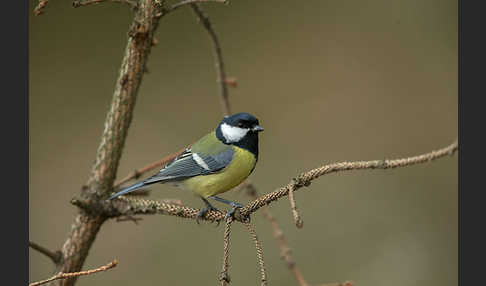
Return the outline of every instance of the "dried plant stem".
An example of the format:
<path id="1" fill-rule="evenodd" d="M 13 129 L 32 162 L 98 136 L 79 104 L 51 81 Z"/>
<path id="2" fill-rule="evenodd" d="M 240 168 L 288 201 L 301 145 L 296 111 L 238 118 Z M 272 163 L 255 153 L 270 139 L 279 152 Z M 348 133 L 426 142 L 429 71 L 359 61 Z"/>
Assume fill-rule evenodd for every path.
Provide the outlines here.
<path id="1" fill-rule="evenodd" d="M 277 240 L 278 244 L 281 251 L 281 257 L 285 262 L 287 266 L 294 276 L 298 282 L 299 286 L 308 286 L 308 285 L 301 272 L 292 258 L 290 254 L 292 250 L 289 248 L 282 231 L 279 225 L 277 220 L 270 211 L 268 206 L 262 208 L 262 213 L 264 217 L 271 223 L 275 239 Z M 258 191 L 252 183 L 247 181 L 246 187 L 248 195 L 253 199 L 258 199 Z"/>
<path id="2" fill-rule="evenodd" d="M 220 92 L 224 115 L 231 115 L 231 109 L 229 101 L 229 94 L 227 84 L 227 80 L 221 47 L 217 36 L 208 17 L 204 12 L 201 7 L 197 4 L 191 4 L 191 7 L 201 23 L 208 33 L 213 43 L 214 49 L 215 65 L 217 72 L 217 80 L 220 86 Z"/>
<path id="3" fill-rule="evenodd" d="M 50 0 L 39 0 L 39 1 L 38 5 L 34 8 L 34 13 L 37 17 L 38 16 L 44 13 L 44 9 L 47 5 L 49 1 Z"/>
<path id="4" fill-rule="evenodd" d="M 114 184 L 114 188 L 116 188 L 125 183 L 133 179 L 137 179 L 142 175 L 145 173 L 165 165 L 176 157 L 191 145 L 189 145 L 175 153 L 167 156 L 158 161 L 152 163 L 148 165 L 134 171 L 133 172 L 122 179 L 118 181 Z"/>
<path id="5" fill-rule="evenodd" d="M 177 9 L 181 7 L 186 5 L 200 3 L 211 2 L 224 3 L 222 4 L 227 3 L 227 0 L 184 0 L 171 6 L 170 9 L 172 11 Z"/>
<path id="6" fill-rule="evenodd" d="M 350 281 L 344 281 L 346 282 L 329 283 L 325 283 L 317 285 L 319 286 L 353 286 L 354 284 Z"/>
<path id="7" fill-rule="evenodd" d="M 262 196 L 249 203 L 243 208 L 239 209 L 239 216 L 234 216 L 237 221 L 244 222 L 245 218 L 262 207 L 288 195 L 291 188 L 295 192 L 304 186 L 308 186 L 312 181 L 324 175 L 343 171 L 367 169 L 385 169 L 409 166 L 416 164 L 428 162 L 449 155 L 453 155 L 458 149 L 457 141 L 450 145 L 441 149 L 429 152 L 421 155 L 399 159 L 332 163 L 303 173 L 293 180 L 287 185 L 277 190 Z M 105 216 L 113 218 L 123 215 L 132 214 L 160 214 L 173 215 L 185 218 L 195 219 L 200 210 L 198 209 L 156 201 L 125 197 L 122 196 L 108 203 L 102 202 L 97 208 L 102 209 Z M 224 219 L 225 213 L 218 211 L 209 211 L 200 219 L 212 221 L 220 221 Z M 72 203 L 87 211 L 94 207 L 92 204 L 82 199 L 73 199 Z"/>
<path id="8" fill-rule="evenodd" d="M 297 228 L 302 228 L 303 226 L 303 220 L 302 220 L 300 215 L 298 212 L 294 195 L 294 188 L 290 188 L 289 190 L 289 194 L 288 194 L 292 212 L 295 224 L 296 224 Z"/>
<path id="9" fill-rule="evenodd" d="M 229 266 L 229 247 L 230 239 L 231 225 L 233 221 L 233 217 L 229 217 L 226 221 L 225 227 L 223 244 L 224 244 L 223 264 L 221 273 L 220 277 L 221 285 L 223 286 L 228 285 L 229 282 L 230 284 L 230 277 L 228 272 Z"/>
<path id="10" fill-rule="evenodd" d="M 86 6 L 94 4 L 98 4 L 104 2 L 109 2 L 118 3 L 127 4 L 133 8 L 137 8 L 138 6 L 136 1 L 124 0 L 86 0 L 82 1 L 73 1 L 72 5 L 75 9 L 76 8 L 83 6 Z"/>
<path id="11" fill-rule="evenodd" d="M 247 216 L 262 207 L 282 197 L 287 196 L 290 189 L 293 189 L 294 192 L 305 186 L 309 186 L 312 181 L 322 176 L 327 174 L 345 171 L 367 169 L 388 169 L 409 166 L 421 163 L 429 162 L 448 155 L 453 155 L 458 149 L 457 139 L 455 142 L 441 149 L 432 151 L 421 155 L 399 159 L 387 160 L 362 161 L 352 162 L 342 162 L 330 164 L 311 170 L 301 174 L 290 183 L 280 189 L 265 195 L 250 203 L 242 209 L 240 210 L 241 216 Z"/>
<path id="12" fill-rule="evenodd" d="M 31 241 L 29 241 L 29 247 L 45 255 L 51 259 L 54 263 L 54 264 L 58 264 L 61 260 L 62 256 L 62 254 L 60 250 L 58 250 L 54 252 Z"/>
<path id="13" fill-rule="evenodd" d="M 253 241 L 254 241 L 257 254 L 258 263 L 260 268 L 261 282 L 261 286 L 263 286 L 267 285 L 267 280 L 265 272 L 264 261 L 263 256 L 263 252 L 256 233 L 253 227 L 250 222 L 245 222 L 245 224 L 248 230 Z"/>
<path id="14" fill-rule="evenodd" d="M 90 270 L 71 273 L 63 273 L 61 272 L 47 279 L 29 284 L 29 286 L 36 286 L 44 284 L 51 282 L 55 280 L 71 278 L 85 275 L 89 275 L 100 272 L 108 270 L 117 266 L 118 262 L 115 258 L 114 260 L 106 265 L 100 267 L 95 269 Z"/>

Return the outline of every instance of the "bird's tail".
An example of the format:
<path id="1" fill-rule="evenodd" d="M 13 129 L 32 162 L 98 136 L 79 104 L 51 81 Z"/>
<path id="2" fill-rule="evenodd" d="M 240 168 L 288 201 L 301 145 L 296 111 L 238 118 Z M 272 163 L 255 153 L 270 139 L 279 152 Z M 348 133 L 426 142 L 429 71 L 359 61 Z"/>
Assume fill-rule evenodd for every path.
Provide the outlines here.
<path id="1" fill-rule="evenodd" d="M 139 182 L 132 185 L 123 189 L 110 197 L 107 199 L 109 200 L 113 199 L 121 195 L 127 194 L 128 193 L 139 189 L 147 185 L 149 185 L 142 181 L 143 182 Z"/>

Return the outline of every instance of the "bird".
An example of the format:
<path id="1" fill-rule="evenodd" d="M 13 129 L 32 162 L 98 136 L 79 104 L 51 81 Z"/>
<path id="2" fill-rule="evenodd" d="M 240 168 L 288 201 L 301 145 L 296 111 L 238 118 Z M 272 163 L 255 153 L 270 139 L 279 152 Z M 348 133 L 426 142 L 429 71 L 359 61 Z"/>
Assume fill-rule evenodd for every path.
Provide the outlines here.
<path id="1" fill-rule="evenodd" d="M 230 190 L 244 181 L 254 170 L 258 161 L 259 150 L 258 145 L 258 134 L 264 130 L 255 116 L 245 112 L 226 116 L 221 120 L 216 129 L 212 131 L 188 147 L 184 151 L 169 162 L 156 174 L 122 189 L 107 199 L 111 200 L 122 195 L 139 190 L 155 183 L 170 183 L 181 189 L 190 191 L 203 200 L 205 207 L 198 212 L 196 222 L 210 210 L 219 210 L 210 203 L 208 199 L 212 199 L 229 205 L 233 208 L 226 212 L 225 219 L 234 214 L 236 209 L 244 206 L 239 203 L 227 200 L 216 195 Z"/>

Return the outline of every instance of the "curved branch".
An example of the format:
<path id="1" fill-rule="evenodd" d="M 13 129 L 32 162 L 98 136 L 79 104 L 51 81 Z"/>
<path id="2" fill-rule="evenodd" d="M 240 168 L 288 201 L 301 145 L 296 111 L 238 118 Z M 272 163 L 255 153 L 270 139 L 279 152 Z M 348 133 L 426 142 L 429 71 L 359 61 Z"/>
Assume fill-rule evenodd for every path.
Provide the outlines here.
<path id="1" fill-rule="evenodd" d="M 286 240 L 276 218 L 273 216 L 268 207 L 263 207 L 262 212 L 263 216 L 270 222 L 273 229 L 274 238 L 277 240 L 280 251 L 281 249 L 280 256 L 285 262 L 287 266 L 292 273 L 296 279 L 299 286 L 309 286 L 305 279 L 302 273 L 291 256 L 291 250 L 288 245 Z M 258 193 L 256 187 L 251 183 L 246 183 L 247 194 L 253 199 L 258 199 Z"/>
<path id="2" fill-rule="evenodd" d="M 412 165 L 427 162 L 449 155 L 453 155 L 458 149 L 457 139 L 455 142 L 448 146 L 441 149 L 432 151 L 421 155 L 399 159 L 387 160 L 362 161 L 350 162 L 340 162 L 327 165 L 311 170 L 301 174 L 286 186 L 274 192 L 267 194 L 252 202 L 240 210 L 241 215 L 245 217 L 262 207 L 282 197 L 287 196 L 290 190 L 296 191 L 304 186 L 309 186 L 312 181 L 324 175 L 337 172 L 364 169 L 386 169 L 409 166 Z"/>
<path id="3" fill-rule="evenodd" d="M 229 101 L 229 94 L 227 84 L 228 81 L 226 75 L 222 53 L 221 47 L 217 36 L 208 17 L 204 12 L 201 7 L 197 4 L 191 4 L 191 7 L 196 15 L 197 15 L 200 21 L 203 26 L 207 31 L 213 43 L 214 49 L 215 66 L 217 71 L 217 80 L 220 86 L 220 92 L 224 115 L 231 115 L 231 109 Z"/>
<path id="4" fill-rule="evenodd" d="M 259 241 L 256 233 L 253 227 L 249 222 L 245 222 L 245 224 L 253 241 L 255 245 L 257 255 L 257 259 L 260 270 L 261 282 L 261 286 L 266 286 L 267 284 L 267 280 L 265 270 L 263 255 L 263 251 Z"/>
<path id="5" fill-rule="evenodd" d="M 63 273 L 61 272 L 47 279 L 29 284 L 29 286 L 37 286 L 42 285 L 55 280 L 71 278 L 85 275 L 89 275 L 100 272 L 108 270 L 117 266 L 118 262 L 115 258 L 114 260 L 106 265 L 100 267 L 95 269 L 90 270 L 71 273 Z"/>
<path id="6" fill-rule="evenodd" d="M 288 195 L 290 190 L 296 191 L 305 186 L 309 186 L 312 181 L 324 175 L 344 171 L 366 169 L 386 169 L 409 166 L 416 164 L 428 162 L 448 155 L 452 155 L 458 150 L 458 143 L 456 141 L 449 146 L 417 156 L 398 159 L 332 163 L 303 173 L 293 180 L 287 185 L 277 190 L 262 196 L 249 203 L 244 207 L 235 211 L 235 220 L 242 222 L 246 222 L 249 215 L 262 207 Z M 195 219 L 200 210 L 195 208 L 156 201 L 121 196 L 116 199 L 111 201 L 99 201 L 97 205 L 92 202 L 81 199 L 73 199 L 71 203 L 87 211 L 91 211 L 102 212 L 107 218 L 112 218 L 124 215 L 149 214 L 161 214 L 177 216 L 184 218 Z M 201 219 L 214 222 L 219 222 L 225 218 L 225 212 L 210 210 Z"/>

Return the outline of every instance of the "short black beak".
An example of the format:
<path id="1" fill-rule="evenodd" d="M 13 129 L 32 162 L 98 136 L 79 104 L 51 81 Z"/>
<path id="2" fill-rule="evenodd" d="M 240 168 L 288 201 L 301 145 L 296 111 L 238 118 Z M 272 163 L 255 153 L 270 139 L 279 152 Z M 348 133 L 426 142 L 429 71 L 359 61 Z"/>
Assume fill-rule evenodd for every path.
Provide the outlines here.
<path id="1" fill-rule="evenodd" d="M 258 125 L 255 125 L 252 129 L 252 131 L 257 132 L 265 131 L 264 130 L 264 128 Z"/>

